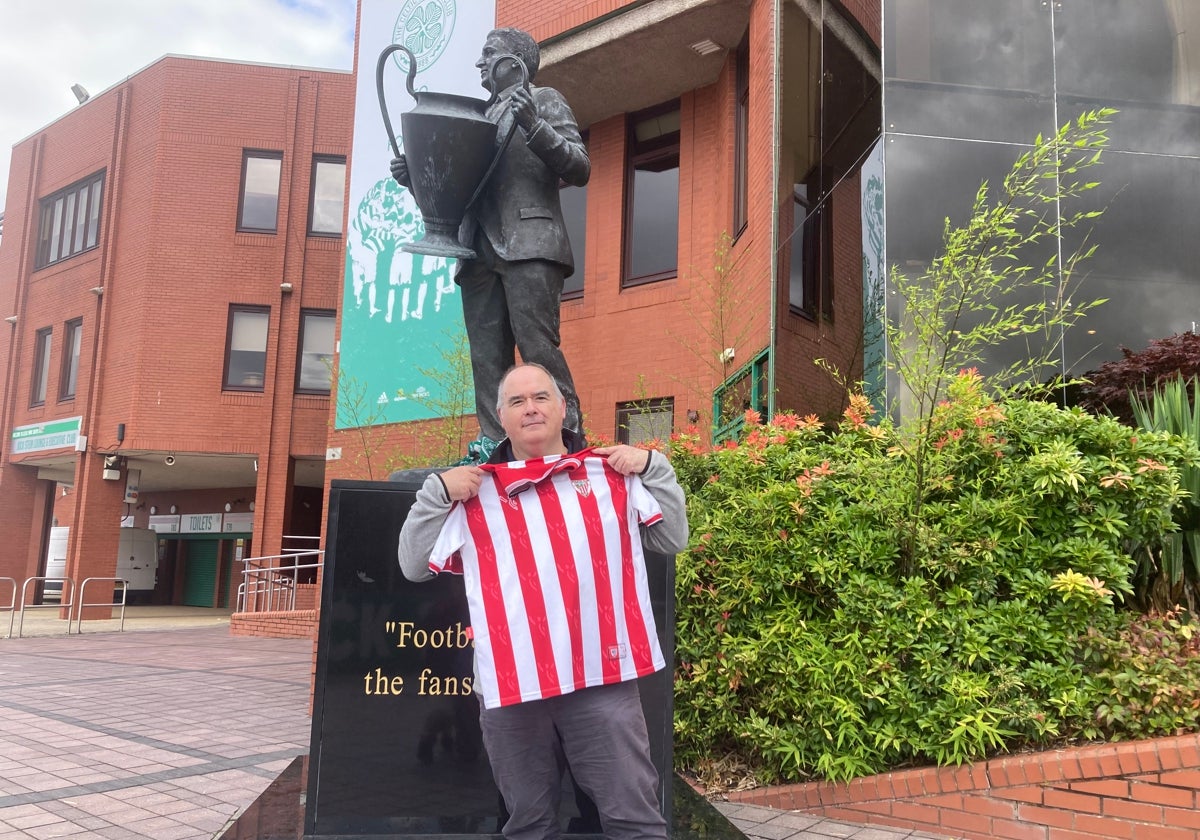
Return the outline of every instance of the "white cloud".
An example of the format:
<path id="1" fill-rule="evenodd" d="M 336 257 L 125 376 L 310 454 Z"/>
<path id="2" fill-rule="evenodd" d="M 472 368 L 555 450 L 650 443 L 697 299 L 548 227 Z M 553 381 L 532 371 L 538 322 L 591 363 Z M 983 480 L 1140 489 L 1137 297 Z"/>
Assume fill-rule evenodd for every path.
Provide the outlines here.
<path id="1" fill-rule="evenodd" d="M 94 95 L 116 84 L 167 53 L 346 70 L 352 67 L 356 0 L 102 0 L 4 0 L 0 16 L 0 150 L 0 208 L 4 204 L 12 146 L 78 105 L 70 87 L 77 82 Z"/>

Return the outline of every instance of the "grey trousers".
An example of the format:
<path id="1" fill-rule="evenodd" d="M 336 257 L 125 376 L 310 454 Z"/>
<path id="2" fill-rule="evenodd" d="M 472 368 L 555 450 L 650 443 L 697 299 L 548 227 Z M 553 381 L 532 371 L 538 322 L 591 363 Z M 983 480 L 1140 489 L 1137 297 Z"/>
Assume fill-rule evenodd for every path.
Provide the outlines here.
<path id="1" fill-rule="evenodd" d="M 549 840 L 560 836 L 559 809 L 563 776 L 562 760 L 564 756 L 579 787 L 592 798 L 599 812 L 604 834 L 610 840 L 665 840 L 667 832 L 657 799 L 658 775 L 650 756 L 648 738 L 636 681 L 583 689 L 566 695 L 494 709 L 481 709 L 480 725 L 496 783 L 511 815 L 502 832 L 508 840 Z"/>
<path id="2" fill-rule="evenodd" d="M 475 243 L 482 259 L 463 262 L 455 280 L 461 289 L 465 323 L 471 358 L 477 417 L 483 434 L 497 442 L 505 436 L 495 409 L 502 375 L 515 363 L 515 351 L 519 350 L 522 361 L 539 364 L 546 368 L 562 390 L 567 406 L 565 426 L 579 432 L 581 417 L 579 403 L 572 377 L 560 347 L 560 302 L 565 268 L 547 260 L 504 261 L 495 255 L 485 237 L 477 236 Z"/>

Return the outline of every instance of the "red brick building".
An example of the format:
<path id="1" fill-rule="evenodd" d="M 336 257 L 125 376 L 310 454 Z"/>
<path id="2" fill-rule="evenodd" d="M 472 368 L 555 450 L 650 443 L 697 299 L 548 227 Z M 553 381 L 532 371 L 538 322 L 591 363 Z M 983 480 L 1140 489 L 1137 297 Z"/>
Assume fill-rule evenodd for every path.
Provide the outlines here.
<path id="1" fill-rule="evenodd" d="M 342 208 L 353 104 L 352 76 L 345 73 L 166 56 L 90 100 L 14 146 L 0 249 L 0 348 L 4 369 L 0 427 L 5 445 L 0 465 L 0 575 L 17 581 L 44 573 L 43 564 L 51 525 L 69 526 L 66 575 L 75 580 L 114 576 L 121 524 L 159 531 L 157 584 L 147 601 L 215 606 L 230 604 L 240 578 L 236 553 L 278 554 L 285 535 L 319 535 L 333 335 L 342 270 Z M 99 583 L 85 596 L 89 604 L 107 597 Z M 8 600 L 7 582 L 0 580 L 0 603 Z"/>

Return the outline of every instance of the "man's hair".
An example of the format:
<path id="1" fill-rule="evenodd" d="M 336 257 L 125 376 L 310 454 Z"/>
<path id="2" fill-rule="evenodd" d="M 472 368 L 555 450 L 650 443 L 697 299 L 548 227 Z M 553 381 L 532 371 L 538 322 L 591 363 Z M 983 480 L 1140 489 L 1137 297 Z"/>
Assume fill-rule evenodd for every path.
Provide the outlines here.
<path id="1" fill-rule="evenodd" d="M 528 76 L 528 80 L 531 84 L 540 66 L 540 49 L 537 43 L 528 32 L 515 28 L 509 27 L 494 29 L 491 34 L 498 36 L 504 40 L 510 52 L 518 56 L 525 65 Z"/>
<path id="2" fill-rule="evenodd" d="M 504 396 L 504 386 L 510 375 L 517 370 L 524 368 L 532 368 L 543 371 L 552 384 L 553 392 L 560 402 L 565 402 L 565 398 L 555 378 L 543 365 L 532 362 L 525 362 L 514 365 L 506 370 L 500 381 L 497 392 L 496 410 L 498 414 L 503 406 Z"/>

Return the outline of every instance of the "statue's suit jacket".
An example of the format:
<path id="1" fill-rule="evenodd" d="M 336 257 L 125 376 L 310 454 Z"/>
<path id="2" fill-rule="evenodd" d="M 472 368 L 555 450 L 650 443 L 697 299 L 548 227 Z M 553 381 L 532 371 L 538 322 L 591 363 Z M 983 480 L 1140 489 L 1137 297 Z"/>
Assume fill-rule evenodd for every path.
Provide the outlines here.
<path id="1" fill-rule="evenodd" d="M 560 181 L 577 186 L 585 185 L 590 175 L 590 162 L 572 111 L 560 93 L 552 88 L 529 86 L 539 119 L 528 136 L 518 127 L 483 191 L 465 218 L 459 234 L 459 240 L 470 248 L 479 229 L 485 234 L 497 256 L 507 262 L 542 258 L 565 267 L 564 278 L 572 273 L 574 266 L 559 199 Z M 488 114 L 498 121 L 497 144 L 502 142 L 513 120 L 506 98 L 501 96 Z"/>

